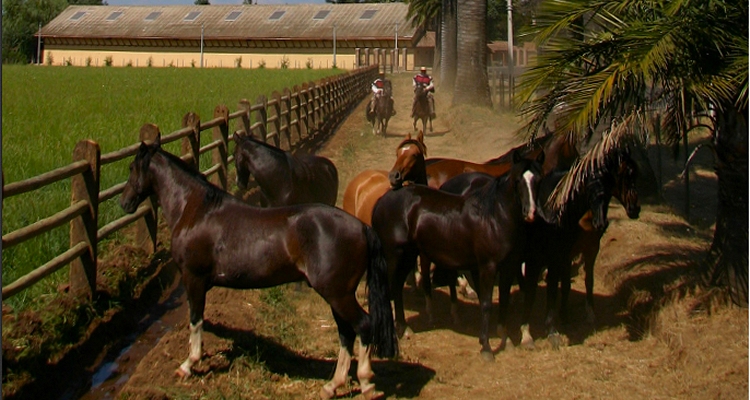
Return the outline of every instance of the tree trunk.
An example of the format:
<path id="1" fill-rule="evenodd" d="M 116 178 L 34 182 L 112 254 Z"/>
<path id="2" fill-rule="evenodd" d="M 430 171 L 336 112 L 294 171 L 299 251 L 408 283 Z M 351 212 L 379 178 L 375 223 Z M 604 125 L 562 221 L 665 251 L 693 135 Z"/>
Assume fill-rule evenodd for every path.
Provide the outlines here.
<path id="1" fill-rule="evenodd" d="M 442 18 L 440 31 L 441 36 L 440 61 L 440 71 L 439 82 L 441 87 L 451 89 L 454 87 L 456 76 L 457 50 L 457 35 L 456 4 L 457 0 L 443 0 L 441 11 Z"/>
<path id="2" fill-rule="evenodd" d="M 725 288 L 734 303 L 742 307 L 748 307 L 748 137 L 747 110 L 743 113 L 731 108 L 719 114 L 719 125 L 716 131 L 714 141 L 716 160 L 716 171 L 718 178 L 718 199 L 716 227 L 712 245 L 705 264 L 704 278 L 707 285 Z"/>
<path id="3" fill-rule="evenodd" d="M 487 0 L 466 0 L 458 3 L 457 10 L 457 72 L 452 105 L 471 104 L 486 107 L 492 107 L 487 72 L 486 22 Z"/>

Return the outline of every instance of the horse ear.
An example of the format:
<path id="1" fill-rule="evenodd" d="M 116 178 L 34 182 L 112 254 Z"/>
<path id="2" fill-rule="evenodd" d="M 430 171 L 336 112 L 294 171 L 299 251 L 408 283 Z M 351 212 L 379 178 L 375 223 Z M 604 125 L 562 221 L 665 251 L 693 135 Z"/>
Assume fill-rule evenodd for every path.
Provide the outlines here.
<path id="1" fill-rule="evenodd" d="M 539 155 L 537 157 L 536 162 L 540 164 L 540 165 L 544 163 L 545 157 L 545 152 L 543 151 L 541 151 Z"/>
<path id="2" fill-rule="evenodd" d="M 161 135 L 159 131 L 156 136 L 153 142 L 154 147 L 156 148 L 160 148 L 161 144 Z"/>
<path id="3" fill-rule="evenodd" d="M 424 135 L 422 130 L 420 130 L 417 137 L 417 140 L 422 143 L 424 142 Z"/>
<path id="4" fill-rule="evenodd" d="M 411 132 L 407 132 L 407 134 L 405 140 L 411 140 Z"/>

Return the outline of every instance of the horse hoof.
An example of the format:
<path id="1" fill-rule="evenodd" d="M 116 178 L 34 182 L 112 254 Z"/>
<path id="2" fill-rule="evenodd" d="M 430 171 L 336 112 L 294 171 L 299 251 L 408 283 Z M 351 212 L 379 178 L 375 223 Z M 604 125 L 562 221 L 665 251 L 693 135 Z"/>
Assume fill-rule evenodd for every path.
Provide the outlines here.
<path id="1" fill-rule="evenodd" d="M 384 394 L 383 392 L 377 391 L 375 389 L 375 384 L 369 384 L 361 388 L 361 392 L 363 397 L 367 400 L 376 399 L 382 398 Z"/>
<path id="2" fill-rule="evenodd" d="M 323 400 L 328 400 L 334 397 L 335 395 L 335 390 L 330 390 L 325 386 L 323 386 L 320 391 L 320 398 Z"/>
<path id="3" fill-rule="evenodd" d="M 191 376 L 191 372 L 189 370 L 185 370 L 181 367 L 179 367 L 179 368 L 175 370 L 175 376 L 176 376 L 181 379 L 185 379 Z"/>
<path id="4" fill-rule="evenodd" d="M 490 351 L 481 351 L 480 355 L 481 355 L 482 360 L 486 362 L 494 362 L 495 360 L 495 358 L 492 352 Z"/>
<path id="5" fill-rule="evenodd" d="M 535 350 L 535 344 L 533 340 L 528 340 L 530 341 L 522 341 L 521 346 L 523 349 L 531 351 Z"/>
<path id="6" fill-rule="evenodd" d="M 559 350 L 562 341 L 559 333 L 550 334 L 548 338 L 553 350 Z"/>
<path id="7" fill-rule="evenodd" d="M 414 332 L 410 327 L 406 327 L 402 336 L 406 339 L 410 339 L 413 335 L 414 337 Z"/>

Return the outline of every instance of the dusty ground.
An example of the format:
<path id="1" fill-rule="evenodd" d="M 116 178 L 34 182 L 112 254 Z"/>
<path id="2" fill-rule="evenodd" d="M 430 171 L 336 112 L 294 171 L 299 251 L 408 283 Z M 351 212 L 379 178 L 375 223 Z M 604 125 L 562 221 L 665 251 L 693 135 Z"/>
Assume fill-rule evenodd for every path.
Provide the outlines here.
<path id="1" fill-rule="evenodd" d="M 437 326 L 429 327 L 420 312 L 425 308 L 420 294 L 406 290 L 407 320 L 417 333 L 412 339 L 401 341 L 399 360 L 374 362 L 377 386 L 389 398 L 455 399 L 580 398 L 696 398 L 748 398 L 748 312 L 710 301 L 712 297 L 681 284 L 708 248 L 712 234 L 710 223 L 715 212 L 715 183 L 711 178 L 709 159 L 699 167 L 693 190 L 698 198 L 691 213 L 692 227 L 674 213 L 682 195 L 680 183 L 673 181 L 677 168 L 668 158 L 663 160 L 666 205 L 645 205 L 638 220 L 628 220 L 620 205 L 613 201 L 610 212 L 611 223 L 604 237 L 595 272 L 596 324 L 592 327 L 585 322 L 583 276 L 575 276 L 570 304 L 571 324 L 564 329 L 568 345 L 553 351 L 541 333 L 545 290 L 539 289 L 532 329 L 537 348 L 534 352 L 517 349 L 498 352 L 495 363 L 483 363 L 479 356 L 477 302 L 461 298 L 462 325 L 456 327 L 449 321 L 447 289 L 441 287 L 436 294 Z M 172 373 L 188 354 L 187 316 L 173 329 L 165 329 L 160 341 L 147 353 L 115 398 L 316 398 L 319 388 L 332 376 L 338 345 L 334 321 L 326 304 L 309 289 L 289 286 L 265 291 L 238 291 L 215 288 L 208 294 L 204 340 L 204 357 L 195 376 L 181 382 Z M 411 132 L 409 75 L 393 77 L 398 115 L 391 121 L 388 138 L 375 137 L 365 121 L 362 103 L 320 152 L 339 166 L 341 194 L 347 182 L 359 171 L 370 168 L 389 169 L 395 157 L 395 147 L 407 132 Z M 428 156 L 486 161 L 521 142 L 512 134 L 517 125 L 513 118 L 489 111 L 463 110 L 446 111 L 449 99 L 438 95 L 434 132 L 426 132 Z M 511 326 L 517 326 L 522 298 L 514 288 Z M 345 397 L 358 396 L 356 379 L 339 392 Z M 493 336 L 490 344 L 498 346 L 498 338 Z M 511 338 L 518 344 L 518 334 Z"/>

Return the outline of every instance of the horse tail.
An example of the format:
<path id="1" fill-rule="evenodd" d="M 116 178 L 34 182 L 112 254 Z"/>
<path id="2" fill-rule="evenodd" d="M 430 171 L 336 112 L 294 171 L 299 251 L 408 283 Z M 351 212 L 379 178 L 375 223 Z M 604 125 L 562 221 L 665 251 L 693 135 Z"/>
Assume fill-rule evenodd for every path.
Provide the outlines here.
<path id="1" fill-rule="evenodd" d="M 381 358 L 388 358 L 395 357 L 398 353 L 398 341 L 395 330 L 389 290 L 387 268 L 380 240 L 374 230 L 370 226 L 365 226 L 368 246 L 368 261 L 367 282 L 370 323 L 375 354 Z"/>

